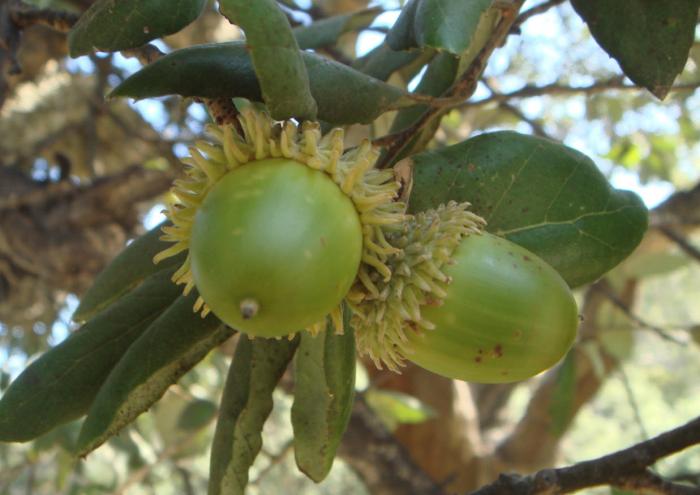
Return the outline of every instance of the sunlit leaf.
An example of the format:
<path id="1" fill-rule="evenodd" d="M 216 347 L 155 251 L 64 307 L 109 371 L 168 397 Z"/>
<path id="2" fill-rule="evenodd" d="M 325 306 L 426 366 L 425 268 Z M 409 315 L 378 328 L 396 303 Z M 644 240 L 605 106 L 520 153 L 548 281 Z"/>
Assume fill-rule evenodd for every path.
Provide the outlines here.
<path id="1" fill-rule="evenodd" d="M 626 277 L 631 278 L 642 278 L 666 274 L 670 273 L 686 266 L 692 261 L 687 255 L 680 252 L 665 250 L 654 252 L 640 252 L 629 258 L 620 268 Z"/>
<path id="2" fill-rule="evenodd" d="M 435 412 L 427 405 L 415 397 L 399 392 L 387 390 L 369 388 L 365 393 L 365 400 L 372 409 L 387 427 L 388 429 L 393 430 L 401 424 L 410 424 L 423 422 L 435 416 Z"/>

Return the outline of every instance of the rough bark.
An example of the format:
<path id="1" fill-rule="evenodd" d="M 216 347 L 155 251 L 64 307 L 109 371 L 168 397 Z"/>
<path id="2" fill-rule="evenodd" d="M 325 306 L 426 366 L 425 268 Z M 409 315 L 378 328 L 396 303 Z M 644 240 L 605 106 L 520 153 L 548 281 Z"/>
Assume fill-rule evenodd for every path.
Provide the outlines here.
<path id="1" fill-rule="evenodd" d="M 38 320 L 50 324 L 68 292 L 79 294 L 88 287 L 94 277 L 123 246 L 127 238 L 134 233 L 139 219 L 139 202 L 150 200 L 167 190 L 173 177 L 169 173 L 149 171 L 139 167 L 133 167 L 115 175 L 99 179 L 88 185 L 79 185 L 68 180 L 52 183 L 35 182 L 13 168 L 0 167 L 0 285 L 0 321 L 9 326 L 31 327 Z"/>
<path id="2" fill-rule="evenodd" d="M 435 417 L 419 424 L 402 425 L 394 433 L 396 438 L 410 453 L 411 458 L 424 471 L 439 483 L 445 486 L 449 493 L 453 490 L 465 486 L 477 486 L 482 481 L 480 477 L 481 468 L 479 460 L 486 453 L 480 435 L 477 412 L 469 385 L 463 382 L 454 381 L 428 372 L 414 365 L 409 364 L 401 370 L 401 375 L 386 371 L 376 372 L 373 381 L 382 388 L 403 392 L 415 397 L 430 407 L 435 413 Z"/>

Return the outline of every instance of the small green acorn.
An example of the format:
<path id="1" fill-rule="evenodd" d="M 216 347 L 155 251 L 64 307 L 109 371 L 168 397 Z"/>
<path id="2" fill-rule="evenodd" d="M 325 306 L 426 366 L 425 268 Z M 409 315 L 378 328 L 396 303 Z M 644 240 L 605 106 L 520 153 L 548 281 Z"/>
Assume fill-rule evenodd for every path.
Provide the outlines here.
<path id="1" fill-rule="evenodd" d="M 355 301 L 353 322 L 358 336 L 358 350 L 370 356 L 377 365 L 397 370 L 407 359 L 427 369 L 447 377 L 476 382 L 493 383 L 519 380 L 532 376 L 553 365 L 564 356 L 573 343 L 578 322 L 576 305 L 570 290 L 558 273 L 537 256 L 505 239 L 481 231 L 485 221 L 467 210 L 468 204 L 450 203 L 405 220 L 402 233 L 389 235 L 389 241 L 401 249 L 401 253 L 388 260 L 393 277 L 386 282 L 377 279 L 374 291 Z"/>

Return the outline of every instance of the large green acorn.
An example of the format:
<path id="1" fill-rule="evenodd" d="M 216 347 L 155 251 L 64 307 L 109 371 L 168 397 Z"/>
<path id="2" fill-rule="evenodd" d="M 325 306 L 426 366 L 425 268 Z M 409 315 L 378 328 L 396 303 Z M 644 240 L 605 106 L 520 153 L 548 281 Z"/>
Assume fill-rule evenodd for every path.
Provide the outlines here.
<path id="1" fill-rule="evenodd" d="M 185 294 L 196 287 L 200 296 L 194 307 L 205 315 L 210 311 L 227 324 L 252 336 L 278 337 L 306 329 L 314 333 L 324 329 L 329 314 L 338 328 L 342 332 L 341 302 L 354 284 L 360 285 L 376 273 L 383 280 L 391 275 L 385 259 L 397 250 L 386 242 L 383 229 L 404 219 L 404 206 L 394 201 L 399 187 L 392 172 L 373 169 L 378 153 L 367 141 L 347 152 L 343 150 L 343 130 L 337 129 L 322 137 L 318 123 L 307 122 L 300 126 L 291 121 L 276 123 L 263 111 L 244 104 L 239 117 L 241 132 L 232 126 L 209 128 L 215 143 L 201 141 L 191 148 L 186 179 L 176 181 L 166 213 L 173 225 L 164 229 L 163 239 L 175 243 L 155 257 L 156 262 L 186 250 L 188 257 L 173 278 L 174 282 L 185 285 Z"/>
<path id="2" fill-rule="evenodd" d="M 284 159 L 267 159 L 243 166 L 227 174 L 210 191 L 195 216 L 190 245 L 193 278 L 201 296 L 221 320 L 255 335 L 272 336 L 308 327 L 320 321 L 338 305 L 350 288 L 357 274 L 362 255 L 362 232 L 360 220 L 352 202 L 327 175 L 292 160 Z"/>
<path id="3" fill-rule="evenodd" d="M 534 254 L 504 239 L 482 232 L 485 221 L 467 210 L 468 204 L 449 203 L 407 219 L 401 231 L 390 235 L 388 240 L 401 250 L 387 262 L 393 276 L 386 282 L 375 277 L 375 289 L 352 301 L 359 350 L 372 358 L 377 365 L 396 370 L 408 359 L 429 370 L 447 377 L 482 383 L 508 382 L 528 378 L 552 366 L 564 356 L 573 343 L 578 322 L 576 304 L 569 288 L 557 272 Z"/>

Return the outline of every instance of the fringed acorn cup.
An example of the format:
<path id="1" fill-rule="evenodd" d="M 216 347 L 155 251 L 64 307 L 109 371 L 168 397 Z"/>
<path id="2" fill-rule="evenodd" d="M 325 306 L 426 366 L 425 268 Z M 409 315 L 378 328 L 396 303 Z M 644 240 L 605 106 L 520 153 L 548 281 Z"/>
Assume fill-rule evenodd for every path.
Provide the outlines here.
<path id="1" fill-rule="evenodd" d="M 239 117 L 242 135 L 232 126 L 207 128 L 215 143 L 200 141 L 190 149 L 191 156 L 185 160 L 187 178 L 175 182 L 168 201 L 166 214 L 173 226 L 165 227 L 163 239 L 175 243 L 155 257 L 155 262 L 188 250 L 187 259 L 172 279 L 188 293 L 196 287 L 200 295 L 194 309 L 205 315 L 210 311 L 227 324 L 251 336 L 280 337 L 305 329 L 315 333 L 325 328 L 327 315 L 331 316 L 336 328 L 342 333 L 342 302 L 355 280 L 389 279 L 387 258 L 398 250 L 387 243 L 382 229 L 403 222 L 405 205 L 395 201 L 399 186 L 392 172 L 373 168 L 379 153 L 366 141 L 352 150 L 344 151 L 342 129 L 335 129 L 322 137 L 318 123 L 305 122 L 300 126 L 291 121 L 278 123 L 251 104 L 245 104 Z"/>

